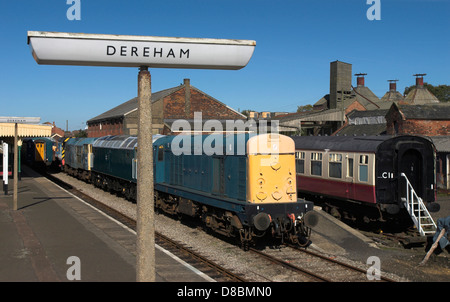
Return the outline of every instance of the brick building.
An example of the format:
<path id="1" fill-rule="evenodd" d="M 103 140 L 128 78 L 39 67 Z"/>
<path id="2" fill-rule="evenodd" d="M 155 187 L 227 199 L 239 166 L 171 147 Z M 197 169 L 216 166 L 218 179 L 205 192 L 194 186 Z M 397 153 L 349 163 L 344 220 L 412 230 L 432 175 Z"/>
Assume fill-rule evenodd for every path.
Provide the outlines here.
<path id="1" fill-rule="evenodd" d="M 56 127 L 55 122 L 51 123 L 49 122 L 45 122 L 44 125 L 48 125 L 52 126 L 51 135 L 51 137 L 57 138 L 61 138 L 65 136 L 65 131 L 60 128 Z"/>
<path id="2" fill-rule="evenodd" d="M 220 121 L 231 120 L 246 119 L 245 116 L 191 85 L 189 79 L 184 79 L 184 83 L 178 86 L 160 91 L 152 94 L 152 118 L 153 134 L 171 134 L 171 124 L 176 120 L 182 119 L 188 121 L 192 125 L 195 112 L 202 112 L 202 117 L 203 123 L 207 120 L 215 119 Z M 138 121 L 138 98 L 136 97 L 87 121 L 88 129 L 88 137 L 98 137 L 108 135 L 137 135 Z"/>
<path id="3" fill-rule="evenodd" d="M 417 105 L 400 105 L 394 103 L 386 115 L 387 135 L 410 134 L 430 136 L 446 136 L 450 135 L 450 104 L 443 103 L 439 104 Z"/>

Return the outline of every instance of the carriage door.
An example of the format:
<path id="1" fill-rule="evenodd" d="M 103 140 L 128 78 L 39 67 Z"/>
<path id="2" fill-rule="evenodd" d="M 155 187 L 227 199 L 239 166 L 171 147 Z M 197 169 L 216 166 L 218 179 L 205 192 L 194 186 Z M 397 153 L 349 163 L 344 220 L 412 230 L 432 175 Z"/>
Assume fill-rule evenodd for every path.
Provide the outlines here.
<path id="1" fill-rule="evenodd" d="M 225 174 L 224 163 L 224 157 L 222 156 L 220 157 L 213 157 L 212 159 L 213 185 L 212 193 L 216 195 L 223 195 L 225 191 L 224 172 Z"/>
<path id="2" fill-rule="evenodd" d="M 423 175 L 422 156 L 418 150 L 410 149 L 405 151 L 400 159 L 399 164 L 399 174 L 404 173 L 407 177 L 409 181 L 419 197 L 424 198 L 423 185 Z M 406 197 L 406 187 L 405 180 L 400 181 L 400 189 L 401 197 Z"/>
<path id="3" fill-rule="evenodd" d="M 43 142 L 36 142 L 35 144 L 36 148 L 35 153 L 35 161 L 40 162 L 44 161 L 44 157 L 45 143 Z"/>
<path id="4" fill-rule="evenodd" d="M 354 168 L 355 166 L 354 159 L 356 156 L 352 153 L 348 153 L 348 154 L 344 160 L 346 160 L 346 171 L 343 171 L 344 175 L 345 175 L 346 191 L 346 198 L 349 199 L 355 199 L 355 185 Z"/>
<path id="5" fill-rule="evenodd" d="M 446 179 L 447 180 L 446 189 L 449 190 L 450 188 L 450 154 L 446 156 L 446 174 L 447 172 Z"/>

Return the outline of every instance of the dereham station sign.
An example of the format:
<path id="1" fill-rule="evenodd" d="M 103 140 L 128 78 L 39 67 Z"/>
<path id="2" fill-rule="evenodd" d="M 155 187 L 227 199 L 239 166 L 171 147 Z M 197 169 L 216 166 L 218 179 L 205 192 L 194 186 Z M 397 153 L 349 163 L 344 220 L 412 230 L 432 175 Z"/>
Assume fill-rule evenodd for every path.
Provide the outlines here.
<path id="1" fill-rule="evenodd" d="M 34 58 L 38 64 L 55 65 L 109 66 L 128 67 L 136 67 L 147 66 L 153 68 L 182 68 L 205 69 L 220 69 L 237 70 L 246 66 L 253 54 L 256 42 L 251 40 L 212 39 L 200 38 L 180 38 L 145 36 L 135 36 L 50 32 L 28 31 L 28 41 Z"/>

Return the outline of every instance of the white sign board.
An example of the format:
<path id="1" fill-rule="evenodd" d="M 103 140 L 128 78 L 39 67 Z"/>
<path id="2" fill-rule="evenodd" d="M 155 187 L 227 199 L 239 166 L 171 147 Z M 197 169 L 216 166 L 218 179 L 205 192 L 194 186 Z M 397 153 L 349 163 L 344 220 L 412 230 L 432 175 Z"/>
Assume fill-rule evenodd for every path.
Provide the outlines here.
<path id="1" fill-rule="evenodd" d="M 222 69 L 237 70 L 246 66 L 253 54 L 256 42 L 251 40 L 204 39 L 200 38 L 179 38 L 144 36 L 134 36 L 70 33 L 28 31 L 28 43 L 31 48 L 33 56 L 38 64 L 59 65 L 106 66 L 135 67 L 146 66 L 154 68 L 182 68 L 205 69 Z"/>
<path id="2" fill-rule="evenodd" d="M 9 117 L 3 116 L 5 117 L 0 116 L 0 123 L 14 123 L 33 124 L 39 124 L 41 119 L 40 117 Z"/>

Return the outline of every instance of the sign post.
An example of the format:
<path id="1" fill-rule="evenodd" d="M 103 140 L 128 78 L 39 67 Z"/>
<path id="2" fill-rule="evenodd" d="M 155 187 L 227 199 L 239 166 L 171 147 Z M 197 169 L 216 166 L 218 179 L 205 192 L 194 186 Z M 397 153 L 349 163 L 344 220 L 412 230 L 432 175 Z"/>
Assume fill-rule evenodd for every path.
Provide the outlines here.
<path id="1" fill-rule="evenodd" d="M 14 188 L 13 193 L 13 210 L 16 211 L 18 207 L 18 156 L 19 158 L 18 151 L 18 125 L 19 124 L 15 123 L 14 140 L 14 160 L 13 177 L 14 181 L 13 188 Z"/>
<path id="2" fill-rule="evenodd" d="M 38 64 L 59 65 L 100 66 L 139 67 L 138 86 L 139 109 L 138 142 L 137 211 L 137 262 L 136 277 L 137 281 L 155 281 L 154 209 L 152 122 L 151 117 L 151 77 L 147 67 L 161 68 L 218 69 L 237 70 L 246 66 L 253 54 L 256 42 L 251 40 L 239 40 L 137 36 L 46 32 L 28 31 L 28 41 L 34 58 Z"/>
<path id="3" fill-rule="evenodd" d="M 139 101 L 138 114 L 138 140 L 137 163 L 139 168 L 137 172 L 137 218 L 137 262 L 137 281 L 155 281 L 155 262 L 154 209 L 153 158 L 152 129 L 151 96 L 151 76 L 147 67 L 141 67 L 138 76 L 138 97 Z"/>
<path id="4" fill-rule="evenodd" d="M 3 143 L 3 185 L 4 194 L 7 195 L 8 193 L 8 165 L 9 161 L 8 154 L 8 145 L 7 143 Z"/>

